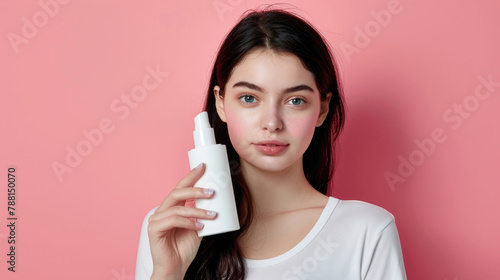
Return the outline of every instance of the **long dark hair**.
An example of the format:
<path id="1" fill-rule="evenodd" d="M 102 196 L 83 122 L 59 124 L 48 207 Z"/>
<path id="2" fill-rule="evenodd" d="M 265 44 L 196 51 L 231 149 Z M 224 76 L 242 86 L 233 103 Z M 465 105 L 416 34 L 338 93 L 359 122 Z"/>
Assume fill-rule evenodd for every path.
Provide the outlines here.
<path id="1" fill-rule="evenodd" d="M 231 173 L 241 229 L 237 231 L 210 236 L 203 238 L 197 254 L 187 271 L 184 279 L 189 280 L 225 279 L 230 280 L 245 279 L 246 271 L 242 254 L 238 244 L 238 239 L 248 228 L 252 219 L 253 208 L 251 196 L 244 178 L 239 167 L 239 156 L 232 145 L 230 140 L 226 123 L 221 120 L 217 113 L 215 105 L 215 98 L 213 92 L 214 86 L 219 85 L 222 96 L 233 69 L 249 52 L 258 48 L 266 48 L 278 52 L 283 52 L 293 54 L 299 58 L 306 69 L 313 73 L 322 100 L 326 99 L 326 93 L 333 93 L 329 105 L 329 113 L 321 126 L 316 128 L 310 144 L 303 156 L 303 165 L 304 173 L 309 183 L 321 193 L 327 194 L 328 186 L 334 171 L 334 143 L 341 131 L 344 123 L 344 110 L 342 98 L 341 86 L 337 78 L 337 72 L 332 55 L 325 41 L 321 36 L 307 21 L 292 13 L 279 9 L 258 11 L 252 10 L 229 32 L 221 45 L 214 64 L 205 102 L 205 110 L 208 114 L 211 125 L 214 129 L 217 143 L 226 145 L 229 160 L 231 167 Z"/>

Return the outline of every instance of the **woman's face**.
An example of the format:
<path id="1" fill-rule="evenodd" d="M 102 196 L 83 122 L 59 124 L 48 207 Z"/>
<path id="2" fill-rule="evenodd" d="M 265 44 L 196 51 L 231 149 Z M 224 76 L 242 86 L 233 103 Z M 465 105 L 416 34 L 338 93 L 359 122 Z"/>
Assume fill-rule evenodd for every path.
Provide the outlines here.
<path id="1" fill-rule="evenodd" d="M 324 102 L 320 102 L 320 95 L 316 86 L 313 74 L 303 67 L 298 57 L 288 53 L 279 53 L 266 49 L 258 49 L 249 53 L 245 57 L 234 69 L 225 87 L 224 96 L 220 98 L 219 93 L 220 88 L 216 85 L 214 92 L 216 99 L 217 112 L 222 120 L 227 123 L 229 136 L 233 145 L 241 160 L 257 168 L 269 171 L 277 171 L 282 170 L 302 159 L 302 156 L 311 142 L 315 128 L 322 124 L 328 112 L 328 104 L 332 94 L 328 94 Z"/>

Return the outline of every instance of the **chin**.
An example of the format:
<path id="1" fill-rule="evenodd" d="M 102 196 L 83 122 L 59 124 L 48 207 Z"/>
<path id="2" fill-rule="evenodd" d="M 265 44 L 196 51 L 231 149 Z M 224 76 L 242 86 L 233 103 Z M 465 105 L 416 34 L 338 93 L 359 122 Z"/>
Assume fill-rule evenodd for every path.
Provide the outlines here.
<path id="1" fill-rule="evenodd" d="M 288 158 L 284 157 L 280 158 L 276 156 L 270 157 L 263 156 L 265 157 L 254 160 L 250 161 L 246 161 L 247 163 L 260 170 L 268 172 L 279 172 L 291 167 L 296 161 L 293 161 Z"/>

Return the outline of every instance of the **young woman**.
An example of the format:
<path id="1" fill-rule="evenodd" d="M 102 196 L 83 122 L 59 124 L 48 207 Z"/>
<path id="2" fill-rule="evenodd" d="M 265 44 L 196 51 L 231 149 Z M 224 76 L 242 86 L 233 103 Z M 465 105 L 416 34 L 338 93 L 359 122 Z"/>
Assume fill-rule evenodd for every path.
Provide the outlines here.
<path id="1" fill-rule="evenodd" d="M 193 187 L 194 183 L 203 175 L 205 168 L 203 164 L 189 172 L 166 197 L 160 206 L 153 208 L 144 219 L 137 258 L 136 279 L 253 279 L 348 279 L 397 280 L 406 278 L 399 239 L 393 216 L 382 208 L 365 202 L 340 200 L 327 195 L 327 189 L 333 173 L 334 153 L 333 145 L 343 127 L 344 112 L 340 87 L 330 51 L 320 34 L 307 22 L 294 14 L 280 10 L 265 10 L 248 13 L 227 35 L 217 55 L 208 90 L 205 106 L 218 143 L 226 145 L 230 163 L 239 163 L 231 172 L 241 229 L 237 231 L 199 238 L 196 232 L 204 226 L 195 219 L 215 219 L 218 214 L 208 209 L 199 209 L 186 203 L 195 199 L 210 199 L 214 194 L 213 190 Z"/>

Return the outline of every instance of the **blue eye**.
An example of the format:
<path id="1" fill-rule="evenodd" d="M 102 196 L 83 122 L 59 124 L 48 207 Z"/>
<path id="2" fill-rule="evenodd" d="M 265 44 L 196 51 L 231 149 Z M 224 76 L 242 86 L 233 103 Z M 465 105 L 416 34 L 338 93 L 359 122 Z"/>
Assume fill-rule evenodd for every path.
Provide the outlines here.
<path id="1" fill-rule="evenodd" d="M 292 102 L 293 105 L 297 105 L 298 106 L 304 104 L 302 103 L 306 103 L 306 101 L 304 99 L 300 98 L 293 98 L 295 99 L 291 99 L 290 102 Z"/>
<path id="2" fill-rule="evenodd" d="M 244 103 L 254 103 L 251 101 L 255 100 L 255 97 L 251 95 L 244 95 L 242 96 L 238 99 L 243 100 Z"/>

